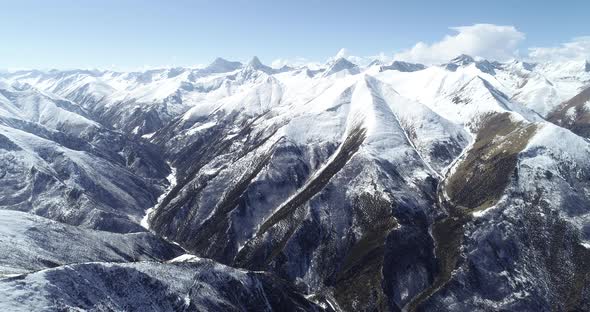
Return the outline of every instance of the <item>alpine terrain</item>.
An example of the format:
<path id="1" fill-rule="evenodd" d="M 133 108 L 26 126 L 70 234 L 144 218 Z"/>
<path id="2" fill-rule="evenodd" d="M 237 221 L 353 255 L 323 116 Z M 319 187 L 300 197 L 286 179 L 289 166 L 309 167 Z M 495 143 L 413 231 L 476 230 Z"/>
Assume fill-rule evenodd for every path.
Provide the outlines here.
<path id="1" fill-rule="evenodd" d="M 270 67 L 255 57 L 245 64 L 220 58 L 203 68 L 170 68 L 133 72 L 86 70 L 27 70 L 0 72 L 0 311 L 590 311 L 590 63 L 575 61 L 529 63 L 516 60 L 502 63 L 462 54 L 444 64 L 429 66 L 398 61 L 361 66 L 341 57 L 318 67 Z"/>

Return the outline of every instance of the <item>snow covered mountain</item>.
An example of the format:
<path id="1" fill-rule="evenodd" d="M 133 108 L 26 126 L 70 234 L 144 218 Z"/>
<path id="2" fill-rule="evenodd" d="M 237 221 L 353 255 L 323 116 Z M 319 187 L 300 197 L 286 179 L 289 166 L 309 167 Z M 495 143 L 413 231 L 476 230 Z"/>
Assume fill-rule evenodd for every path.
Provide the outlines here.
<path id="1" fill-rule="evenodd" d="M 107 71 L 23 71 L 0 74 L 0 196 L 1 249 L 11 256 L 0 257 L 0 294 L 0 306 L 9 310 L 80 309 L 224 310 L 237 309 L 357 311 L 590 310 L 590 183 L 590 145 L 588 127 L 590 72 L 587 61 L 534 64 L 518 61 L 502 63 L 461 55 L 438 67 L 396 62 L 362 67 L 340 57 L 319 68 L 271 68 L 255 57 L 246 64 L 219 59 L 201 69 L 175 68 L 126 73 Z M 121 284 L 132 283 L 135 293 L 122 292 Z M 23 298 L 35 298 L 28 305 Z"/>

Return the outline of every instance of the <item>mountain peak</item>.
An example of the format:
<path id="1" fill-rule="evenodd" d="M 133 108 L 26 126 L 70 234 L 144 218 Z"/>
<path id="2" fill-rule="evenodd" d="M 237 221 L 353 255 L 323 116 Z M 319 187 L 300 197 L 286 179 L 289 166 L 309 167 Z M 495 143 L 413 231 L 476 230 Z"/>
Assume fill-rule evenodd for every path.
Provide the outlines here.
<path id="1" fill-rule="evenodd" d="M 214 61 L 211 63 L 215 64 L 215 63 L 230 62 L 225 59 L 221 57 L 216 57 Z"/>
<path id="2" fill-rule="evenodd" d="M 401 61 L 395 61 L 390 64 L 391 65 L 383 66 L 381 67 L 380 71 L 391 70 L 396 70 L 402 72 L 412 72 L 422 70 L 426 68 L 423 64 L 414 63 L 410 63 Z"/>
<path id="3" fill-rule="evenodd" d="M 475 59 L 472 57 L 466 54 L 462 54 L 454 58 L 449 62 L 452 63 L 460 65 L 464 65 L 469 64 L 475 62 Z"/>
<path id="4" fill-rule="evenodd" d="M 471 64 L 475 62 L 474 58 L 470 56 L 465 54 L 462 54 L 458 56 L 449 61 L 449 63 L 443 64 L 444 68 L 451 71 L 456 71 L 458 67 L 467 65 Z"/>
<path id="5" fill-rule="evenodd" d="M 253 56 L 249 63 L 248 64 L 253 67 L 255 68 L 259 67 L 264 66 L 257 56 Z"/>
<path id="6" fill-rule="evenodd" d="M 478 58 L 477 61 L 473 56 L 462 54 L 452 59 L 449 63 L 443 65 L 445 69 L 452 71 L 456 71 L 459 67 L 468 65 L 473 64 L 479 69 L 483 72 L 490 74 L 495 74 L 495 65 L 487 60 L 482 58 Z"/>
<path id="7" fill-rule="evenodd" d="M 344 70 L 348 70 L 349 73 L 354 74 L 358 74 L 360 71 L 357 65 L 349 61 L 345 58 L 344 57 L 340 57 L 333 61 L 329 67 L 324 74 L 324 76 L 327 76 Z"/>
<path id="8" fill-rule="evenodd" d="M 352 64 L 350 65 L 355 66 L 357 65 L 351 62 L 347 59 L 344 57 L 340 57 L 336 59 L 331 63 L 334 64 Z"/>
<path id="9" fill-rule="evenodd" d="M 585 70 L 586 72 L 590 72 L 590 64 L 586 59 L 585 64 Z"/>
<path id="10" fill-rule="evenodd" d="M 252 69 L 257 70 L 270 74 L 274 73 L 275 71 L 274 69 L 268 66 L 263 64 L 257 56 L 253 56 L 251 60 L 249 62 L 247 66 Z"/>
<path id="11" fill-rule="evenodd" d="M 351 62 L 347 59 L 343 57 L 340 57 L 332 62 L 330 66 L 330 68 L 335 69 L 338 71 L 345 69 L 350 69 L 359 67 L 357 65 Z"/>
<path id="12" fill-rule="evenodd" d="M 529 71 L 532 71 L 537 65 L 536 63 L 532 63 L 526 62 L 522 61 L 524 62 L 521 62 L 523 68 Z"/>
<path id="13" fill-rule="evenodd" d="M 233 62 L 231 62 L 223 58 L 219 57 L 218 57 L 208 66 L 216 66 L 228 64 Z"/>
<path id="14" fill-rule="evenodd" d="M 221 73 L 233 71 L 241 67 L 242 67 L 242 63 L 239 62 L 229 61 L 223 58 L 219 57 L 217 57 L 211 64 L 201 70 L 202 72 L 209 73 Z"/>

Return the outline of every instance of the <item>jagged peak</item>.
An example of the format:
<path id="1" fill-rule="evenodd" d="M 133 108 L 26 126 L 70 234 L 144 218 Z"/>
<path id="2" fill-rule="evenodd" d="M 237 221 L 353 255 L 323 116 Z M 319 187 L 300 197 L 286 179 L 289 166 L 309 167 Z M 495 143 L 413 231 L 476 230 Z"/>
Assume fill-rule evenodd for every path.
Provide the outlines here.
<path id="1" fill-rule="evenodd" d="M 26 82 L 19 82 L 17 81 L 10 86 L 8 86 L 17 91 L 33 91 L 33 90 L 39 93 L 34 86 Z"/>
<path id="2" fill-rule="evenodd" d="M 267 73 L 267 74 L 271 74 L 276 73 L 274 69 L 262 63 L 258 57 L 257 56 L 253 56 L 251 60 L 249 62 L 247 66 L 247 68 L 248 68 L 261 71 Z"/>
<path id="3" fill-rule="evenodd" d="M 475 59 L 471 56 L 466 54 L 462 54 L 452 59 L 449 63 L 452 63 L 460 65 L 465 65 L 476 62 L 475 61 Z"/>
<path id="4" fill-rule="evenodd" d="M 324 74 L 324 76 L 332 75 L 333 74 L 344 70 L 348 70 L 349 73 L 354 74 L 358 74 L 360 71 L 357 65 L 351 62 L 345 58 L 344 57 L 340 57 L 332 62 Z"/>
<path id="5" fill-rule="evenodd" d="M 533 63 L 521 61 L 520 63 L 521 63 L 523 68 L 529 71 L 535 70 L 534 69 L 537 65 L 537 63 Z"/>
<path id="6" fill-rule="evenodd" d="M 332 62 L 331 66 L 333 67 L 336 66 L 344 65 L 348 67 L 357 67 L 357 65 L 353 63 L 344 57 L 340 57 L 338 58 Z"/>
<path id="7" fill-rule="evenodd" d="M 492 62 L 493 65 L 497 67 L 501 67 L 512 66 L 520 67 L 528 71 L 532 71 L 538 64 L 539 63 L 534 63 L 522 61 L 517 59 L 511 59 L 510 61 L 502 63 L 496 61 Z"/>
<path id="8" fill-rule="evenodd" d="M 426 68 L 426 66 L 422 64 L 416 63 L 412 63 L 401 61 L 396 61 L 398 60 L 394 61 L 389 65 L 383 66 L 380 69 L 380 71 L 391 70 L 396 70 L 402 72 L 412 72 L 422 70 Z"/>
<path id="9" fill-rule="evenodd" d="M 496 64 L 490 62 L 486 59 L 479 57 L 475 58 L 466 54 L 462 54 L 452 59 L 449 63 L 441 65 L 446 69 L 452 71 L 456 71 L 459 67 L 466 66 L 473 64 L 480 70 L 485 73 L 492 74 L 490 75 L 495 75 Z"/>
<path id="10" fill-rule="evenodd" d="M 265 66 L 260 60 L 257 56 L 253 56 L 249 62 L 248 65 L 253 67 L 255 68 L 263 66 Z"/>
<path id="11" fill-rule="evenodd" d="M 294 68 L 290 66 L 286 65 L 283 65 L 283 66 L 277 69 L 273 69 L 275 73 L 281 73 L 290 71 L 294 70 Z"/>
<path id="12" fill-rule="evenodd" d="M 486 73 L 493 75 L 495 75 L 496 64 L 495 66 L 494 63 L 492 63 L 485 59 L 481 59 L 483 60 L 477 61 L 475 62 L 477 68 L 483 72 Z"/>
<path id="13" fill-rule="evenodd" d="M 456 71 L 460 66 L 470 65 L 469 64 L 475 63 L 475 59 L 474 58 L 470 56 L 465 54 L 462 54 L 452 59 L 447 63 L 442 65 L 445 69 L 452 71 Z"/>

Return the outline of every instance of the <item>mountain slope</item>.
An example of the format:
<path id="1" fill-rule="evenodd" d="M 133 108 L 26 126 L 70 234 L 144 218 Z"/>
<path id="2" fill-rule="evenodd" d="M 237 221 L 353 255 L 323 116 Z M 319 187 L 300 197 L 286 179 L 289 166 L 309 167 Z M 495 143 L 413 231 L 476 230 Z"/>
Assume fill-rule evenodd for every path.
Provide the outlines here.
<path id="1" fill-rule="evenodd" d="M 310 302 L 288 285 L 264 273 L 255 273 L 238 270 L 220 265 L 208 260 L 195 259 L 187 262 L 176 262 L 168 264 L 145 262 L 130 264 L 98 263 L 76 264 L 0 280 L 0 305 L 2 309 L 14 311 L 81 309 L 91 309 L 117 311 L 134 310 L 179 311 L 214 311 L 227 310 L 244 311 L 261 309 L 266 310 L 297 311 L 322 311 L 322 308 Z M 27 305 L 23 306 L 23 300 L 27 300 Z"/>
<path id="2" fill-rule="evenodd" d="M 40 217 L 21 212 L 0 210 L 0 248 L 3 252 L 0 258 L 0 276 L 21 274 L 68 264 L 92 261 L 120 262 L 156 260 L 168 260 L 178 255 L 181 250 L 173 245 L 169 244 L 150 233 L 117 234 L 101 231 L 89 230 L 63 224 Z"/>
<path id="3" fill-rule="evenodd" d="M 81 225 L 88 228 L 120 232 L 142 231 L 138 224 L 144 210 L 154 202 L 154 192 L 158 191 L 157 180 L 168 172 L 164 161 L 147 145 L 132 141 L 120 134 L 103 128 L 100 124 L 81 115 L 82 109 L 66 101 L 53 99 L 31 89 L 16 90 L 10 87 L 2 90 L 4 107 L 13 109 L 11 113 L 0 117 L 0 135 L 2 143 L 0 150 L 0 181 L 2 197 L 0 208 L 30 212 L 73 225 Z"/>
<path id="4" fill-rule="evenodd" d="M 590 137 L 590 87 L 589 87 L 569 100 L 563 103 L 550 113 L 547 118 L 550 121 L 558 125 L 571 130 L 573 132 L 581 136 L 588 138 Z"/>
<path id="5" fill-rule="evenodd" d="M 383 293 L 374 296 L 366 294 L 363 289 L 348 289 L 351 280 L 367 278 L 354 268 L 375 252 L 379 255 L 370 270 L 370 282 L 376 282 L 384 279 L 380 272 L 384 262 L 384 247 L 388 233 L 400 225 L 394 216 L 387 217 L 397 205 L 402 214 L 418 214 L 430 209 L 432 202 L 422 199 L 423 192 L 432 192 L 432 176 L 437 174 L 418 152 L 392 108 L 403 113 L 405 105 L 420 105 L 405 99 L 371 76 L 348 77 L 344 82 L 332 85 L 318 96 L 284 117 L 284 106 L 290 107 L 290 90 L 288 81 L 279 104 L 253 103 L 267 105 L 270 109 L 252 117 L 241 130 L 227 130 L 225 125 L 236 128 L 235 113 L 228 108 L 213 126 L 190 134 L 182 130 L 178 132 L 183 140 L 190 136 L 204 138 L 195 142 L 195 147 L 179 153 L 174 163 L 182 166 L 185 152 L 191 154 L 193 163 L 183 172 L 189 172 L 154 213 L 151 223 L 155 231 L 179 243 L 192 252 L 221 261 L 257 270 L 266 269 L 276 270 L 290 279 L 300 278 L 309 283 L 310 291 L 322 291 L 328 286 L 339 287 L 336 296 L 349 302 L 338 302 L 351 308 L 360 304 L 384 308 L 388 303 Z M 457 146 L 449 153 L 438 155 L 446 164 L 457 156 L 467 141 L 465 132 L 446 123 L 440 133 Z M 415 117 L 444 119 L 422 106 L 413 112 Z M 422 232 L 422 239 L 428 244 L 428 219 L 422 215 L 422 224 L 410 226 Z M 387 220 L 380 231 L 374 232 L 369 225 L 376 215 Z M 310 262 L 302 263 L 289 257 L 297 257 L 293 250 L 305 251 Z M 304 241 L 313 240 L 316 234 L 322 237 L 322 246 L 301 246 Z M 246 117 L 251 104 L 243 100 L 239 117 Z M 413 287 L 424 287 L 429 277 L 417 269 L 423 282 Z M 316 121 L 325 128 L 321 130 L 304 128 Z M 428 131 L 418 130 L 414 137 L 426 138 Z M 163 132 L 158 132 L 151 140 L 158 141 Z M 433 265 L 428 262 L 414 265 Z M 349 229 L 347 224 L 357 224 Z"/>

